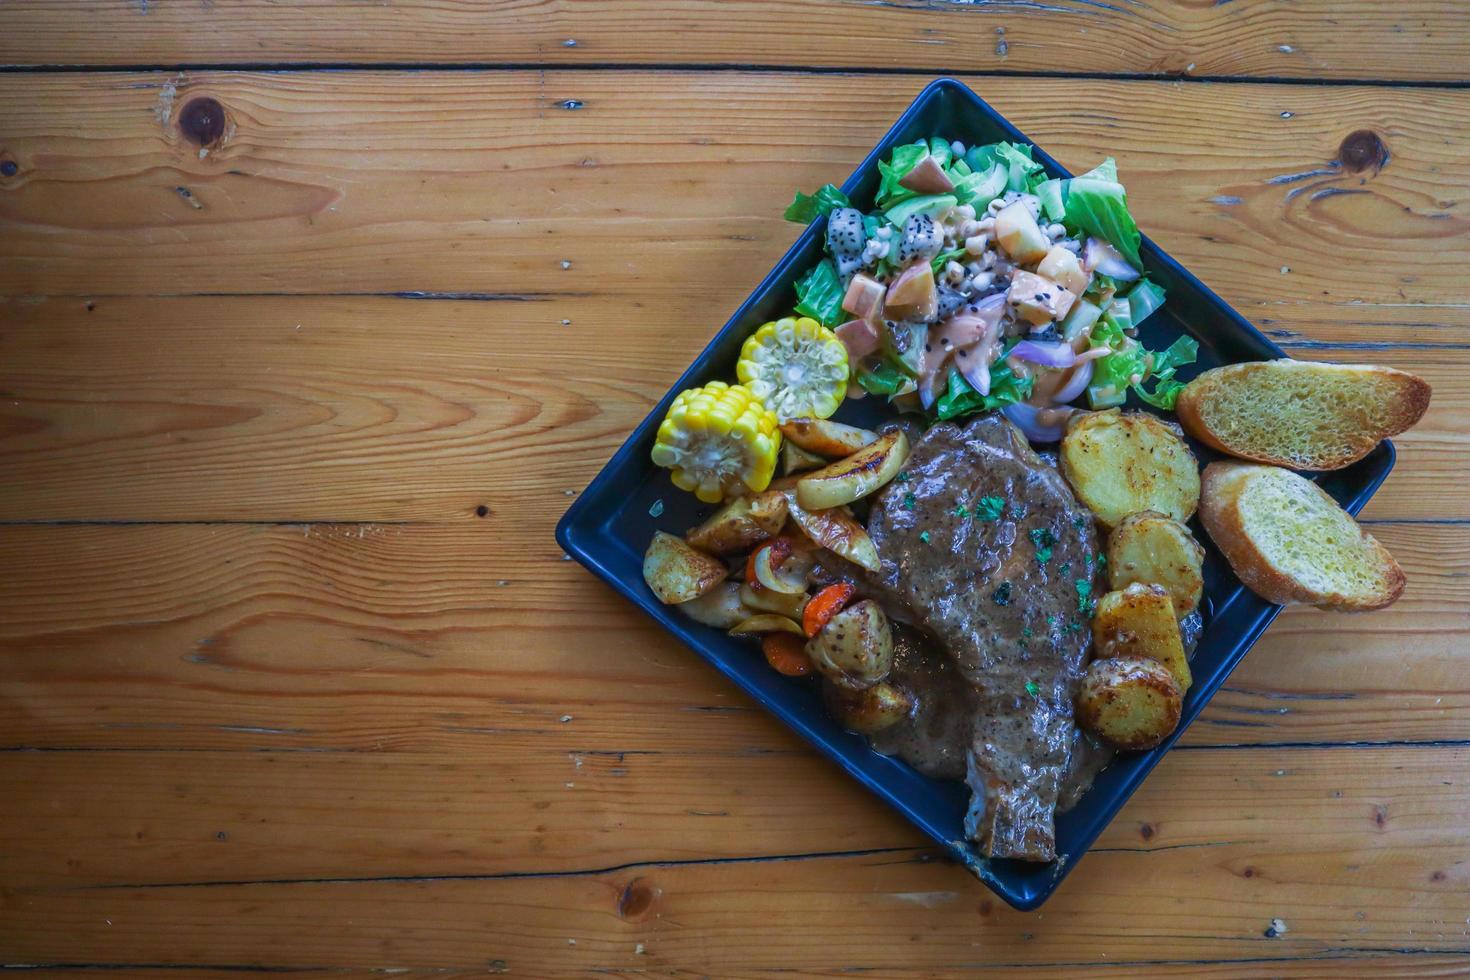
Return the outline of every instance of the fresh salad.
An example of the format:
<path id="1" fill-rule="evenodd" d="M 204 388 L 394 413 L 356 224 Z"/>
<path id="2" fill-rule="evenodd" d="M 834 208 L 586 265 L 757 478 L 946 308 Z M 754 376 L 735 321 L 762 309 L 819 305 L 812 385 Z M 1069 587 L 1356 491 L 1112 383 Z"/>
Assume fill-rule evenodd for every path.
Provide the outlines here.
<path id="1" fill-rule="evenodd" d="M 1095 409 L 1122 405 L 1130 391 L 1147 404 L 1171 411 L 1183 385 L 1173 375 L 1197 356 L 1198 343 L 1183 336 L 1164 351 L 1149 351 L 1136 339 L 1138 325 L 1164 303 L 1164 291 L 1146 276 L 1139 252 L 1141 238 L 1111 158 L 1079 178 L 1050 179 L 1028 146 L 1004 142 L 974 147 L 936 137 L 897 147 L 879 166 L 881 179 L 872 210 L 865 213 L 830 183 L 809 196 L 799 192 L 784 217 L 801 223 L 826 219 L 825 257 L 797 281 L 795 315 L 763 325 L 743 345 L 735 385 L 717 382 L 679 394 L 661 428 L 652 455 L 656 464 L 670 469 L 675 483 L 710 503 L 766 488 L 775 470 L 783 436 L 795 419 L 828 419 L 845 397 L 886 396 L 898 409 L 945 421 L 999 408 L 1035 443 L 1058 442 L 1079 398 Z"/>
<path id="2" fill-rule="evenodd" d="M 879 166 L 881 181 L 872 210 L 864 214 L 831 184 L 810 195 L 799 193 L 784 216 L 800 223 L 827 218 L 826 257 L 797 282 L 798 311 L 832 329 L 847 349 L 855 394 L 871 393 L 946 420 L 1000 407 L 1035 442 L 1057 442 L 1070 411 L 1063 407 L 1084 395 L 1093 409 L 1121 405 L 1130 390 L 1150 405 L 1169 410 L 1183 385 L 1172 376 L 1197 355 L 1197 342 L 1183 337 L 1164 352 L 1147 351 L 1136 339 L 1137 326 L 1163 304 L 1164 292 L 1145 275 L 1139 253 L 1140 237 L 1112 159 L 1071 180 L 1048 178 L 1029 146 L 1004 142 L 972 147 L 938 137 L 898 147 Z"/>

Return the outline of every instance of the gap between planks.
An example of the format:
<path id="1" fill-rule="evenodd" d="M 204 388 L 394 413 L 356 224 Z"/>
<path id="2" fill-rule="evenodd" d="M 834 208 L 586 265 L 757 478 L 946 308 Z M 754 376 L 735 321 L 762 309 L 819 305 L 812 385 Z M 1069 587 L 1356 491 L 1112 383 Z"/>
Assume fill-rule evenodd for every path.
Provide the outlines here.
<path id="1" fill-rule="evenodd" d="M 1288 76 L 1203 75 L 1163 72 L 1070 72 L 1062 70 L 1012 70 L 1000 69 L 952 71 L 943 67 L 881 66 L 858 67 L 723 63 L 625 63 L 485 62 L 481 63 L 384 61 L 370 62 L 307 61 L 242 63 L 210 62 L 147 63 L 119 65 L 63 64 L 39 65 L 0 65 L 0 74 L 58 74 L 151 72 L 258 72 L 282 74 L 312 72 L 371 72 L 394 71 L 474 73 L 522 72 L 725 73 L 780 74 L 804 76 L 871 76 L 1034 79 L 1054 79 L 1080 81 L 1124 81 L 1319 87 L 1355 87 L 1457 89 L 1470 88 L 1470 79 L 1422 80 L 1358 78 L 1308 78 Z"/>

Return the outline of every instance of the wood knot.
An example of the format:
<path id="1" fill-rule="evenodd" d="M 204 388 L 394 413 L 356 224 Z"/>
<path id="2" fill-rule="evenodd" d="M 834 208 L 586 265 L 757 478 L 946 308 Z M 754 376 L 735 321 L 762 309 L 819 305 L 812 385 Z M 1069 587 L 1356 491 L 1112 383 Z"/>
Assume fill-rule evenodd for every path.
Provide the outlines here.
<path id="1" fill-rule="evenodd" d="M 490 511 L 489 507 L 483 504 L 480 504 L 475 509 L 475 513 L 477 517 L 484 518 L 489 515 Z"/>
<path id="2" fill-rule="evenodd" d="M 657 896 L 657 890 L 649 885 L 640 877 L 632 880 L 624 887 L 617 901 L 617 912 L 620 917 L 626 919 L 636 919 L 647 913 Z"/>
<path id="3" fill-rule="evenodd" d="M 1154 837 L 1156 832 L 1154 826 L 1149 823 L 1142 823 L 1140 829 L 1140 835 L 1144 841 L 1150 840 Z"/>
<path id="4" fill-rule="evenodd" d="M 13 177 L 19 172 L 19 165 L 13 160 L 6 159 L 0 162 L 0 176 L 7 177 Z"/>
<path id="5" fill-rule="evenodd" d="M 1340 146 L 1338 153 L 1338 159 L 1347 172 L 1358 173 L 1371 167 L 1376 174 L 1390 161 L 1390 154 L 1386 145 L 1378 135 L 1370 130 L 1358 130 L 1345 137 Z"/>
<path id="6" fill-rule="evenodd" d="M 1430 875 L 1430 880 L 1436 882 L 1444 881 L 1446 878 L 1446 873 L 1442 870 L 1436 870 Z"/>
<path id="7" fill-rule="evenodd" d="M 1248 879 L 1255 877 L 1256 872 L 1253 867 L 1247 866 L 1242 870 L 1242 876 Z"/>
<path id="8" fill-rule="evenodd" d="M 198 97 L 191 100 L 184 105 L 178 116 L 178 124 L 181 132 L 185 138 L 201 147 L 207 147 L 218 143 L 224 134 L 226 121 L 225 109 L 219 101 L 211 97 Z"/>

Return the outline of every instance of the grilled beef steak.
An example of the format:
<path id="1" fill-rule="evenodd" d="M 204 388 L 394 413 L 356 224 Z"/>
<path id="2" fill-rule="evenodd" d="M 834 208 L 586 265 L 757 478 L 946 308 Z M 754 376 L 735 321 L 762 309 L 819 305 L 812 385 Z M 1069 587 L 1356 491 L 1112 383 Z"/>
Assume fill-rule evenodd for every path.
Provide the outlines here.
<path id="1" fill-rule="evenodd" d="M 1092 515 L 1079 504 L 1057 471 L 1040 460 L 1015 426 L 994 412 L 962 427 L 952 423 L 937 424 L 917 443 L 905 467 L 906 477 L 887 486 L 872 509 L 869 530 L 883 561 L 875 582 L 897 613 L 933 638 L 971 689 L 974 716 L 965 760 L 973 796 L 965 828 L 989 857 L 1045 861 L 1054 860 L 1054 815 L 1076 735 L 1072 704 L 1082 676 L 1090 635 L 1083 604 L 1092 584 L 1098 545 Z"/>

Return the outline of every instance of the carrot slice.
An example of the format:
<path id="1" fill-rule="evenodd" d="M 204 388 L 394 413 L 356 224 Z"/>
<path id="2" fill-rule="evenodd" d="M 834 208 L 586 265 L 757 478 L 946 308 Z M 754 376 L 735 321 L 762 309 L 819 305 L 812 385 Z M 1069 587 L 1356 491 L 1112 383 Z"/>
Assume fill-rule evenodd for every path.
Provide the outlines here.
<path id="1" fill-rule="evenodd" d="M 821 630 L 853 597 L 856 590 L 851 583 L 837 583 L 823 588 L 808 602 L 803 613 L 803 629 L 808 637 L 815 637 Z"/>
<path id="2" fill-rule="evenodd" d="M 798 637 L 790 633 L 768 633 L 762 637 L 762 651 L 769 665 L 778 672 L 786 676 L 798 677 L 808 675 L 814 666 L 805 651 L 803 641 Z"/>
<path id="3" fill-rule="evenodd" d="M 778 568 L 790 557 L 792 550 L 790 541 L 783 538 L 776 538 L 759 547 L 749 555 L 746 562 L 745 575 L 746 582 L 753 588 L 759 590 L 764 588 L 757 575 L 755 565 L 757 555 L 761 550 L 768 548 L 772 549 L 770 556 L 770 564 L 773 569 Z"/>

